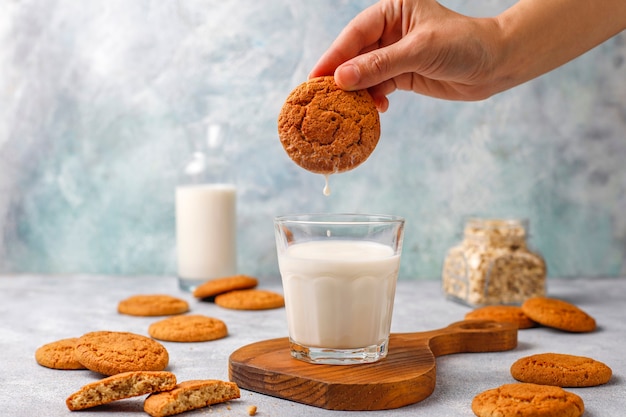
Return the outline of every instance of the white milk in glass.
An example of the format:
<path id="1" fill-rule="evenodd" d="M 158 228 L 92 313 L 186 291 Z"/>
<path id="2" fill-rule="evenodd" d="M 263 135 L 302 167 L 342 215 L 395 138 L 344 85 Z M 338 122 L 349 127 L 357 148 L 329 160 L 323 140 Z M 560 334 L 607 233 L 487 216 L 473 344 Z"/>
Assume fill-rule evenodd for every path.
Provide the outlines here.
<path id="1" fill-rule="evenodd" d="M 178 276 L 184 284 L 190 286 L 197 285 L 209 279 L 236 274 L 236 189 L 234 185 L 228 184 L 199 184 L 180 186 L 176 188 L 176 232 L 178 267 Z"/>
<path id="2" fill-rule="evenodd" d="M 290 339 L 303 346 L 342 349 L 362 348 L 367 346 L 378 345 L 386 341 L 389 334 L 400 258 L 399 254 L 395 255 L 391 247 L 376 242 L 341 240 L 325 240 L 291 244 L 283 254 L 279 254 L 279 265 L 284 287 Z"/>

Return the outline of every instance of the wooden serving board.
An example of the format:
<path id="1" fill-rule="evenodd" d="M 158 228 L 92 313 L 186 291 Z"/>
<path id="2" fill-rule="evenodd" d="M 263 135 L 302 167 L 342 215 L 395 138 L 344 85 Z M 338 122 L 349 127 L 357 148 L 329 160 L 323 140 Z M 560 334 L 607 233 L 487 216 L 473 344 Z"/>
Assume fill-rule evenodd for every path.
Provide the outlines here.
<path id="1" fill-rule="evenodd" d="M 434 391 L 436 378 L 436 357 L 449 354 L 471 352 L 494 352 L 514 349 L 517 345 L 517 327 L 512 324 L 481 320 L 471 320 L 454 323 L 445 328 L 426 332 L 391 334 L 387 357 L 375 363 L 351 365 L 323 365 L 306 363 L 291 357 L 288 338 L 273 339 L 254 343 L 243 347 L 232 353 L 229 359 L 229 379 L 237 383 L 240 388 L 322 408 L 334 410 L 380 410 L 397 408 L 418 402 L 428 397 Z"/>

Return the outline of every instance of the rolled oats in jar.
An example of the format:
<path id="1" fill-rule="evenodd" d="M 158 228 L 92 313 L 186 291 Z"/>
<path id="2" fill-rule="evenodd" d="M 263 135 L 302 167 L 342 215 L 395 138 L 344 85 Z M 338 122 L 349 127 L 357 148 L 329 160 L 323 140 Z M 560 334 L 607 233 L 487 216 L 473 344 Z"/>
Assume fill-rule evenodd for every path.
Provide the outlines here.
<path id="1" fill-rule="evenodd" d="M 532 296 L 545 296 L 546 267 L 545 262 L 541 255 L 530 250 L 527 245 L 528 229 L 528 221 L 517 219 L 480 219 L 474 218 L 467 221 L 465 225 L 463 242 L 448 251 L 442 271 L 443 289 L 448 298 L 472 306 L 499 305 L 497 304 L 519 305 Z"/>

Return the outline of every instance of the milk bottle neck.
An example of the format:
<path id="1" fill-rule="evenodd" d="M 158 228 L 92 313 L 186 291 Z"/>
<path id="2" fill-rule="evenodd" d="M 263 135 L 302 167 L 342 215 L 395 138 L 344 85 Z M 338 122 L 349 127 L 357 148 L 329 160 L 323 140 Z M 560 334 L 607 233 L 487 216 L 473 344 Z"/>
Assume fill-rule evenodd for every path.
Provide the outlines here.
<path id="1" fill-rule="evenodd" d="M 191 155 L 184 166 L 181 181 L 181 185 L 190 184 L 234 184 L 234 170 L 231 169 L 231 165 L 226 151 L 227 139 L 227 130 L 225 126 L 218 124 L 202 124 L 201 127 L 194 127 L 189 133 L 189 146 L 191 150 Z"/>

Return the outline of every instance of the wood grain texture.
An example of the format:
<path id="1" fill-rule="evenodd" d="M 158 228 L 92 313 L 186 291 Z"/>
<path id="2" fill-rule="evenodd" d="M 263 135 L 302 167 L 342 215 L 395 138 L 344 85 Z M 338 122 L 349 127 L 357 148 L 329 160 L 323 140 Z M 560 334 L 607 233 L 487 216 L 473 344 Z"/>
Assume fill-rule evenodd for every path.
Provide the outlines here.
<path id="1" fill-rule="evenodd" d="M 229 379 L 238 384 L 240 388 L 322 408 L 336 410 L 380 410 L 397 408 L 418 402 L 428 397 L 434 391 L 436 379 L 436 357 L 449 354 L 471 352 L 493 352 L 509 350 L 517 347 L 517 327 L 512 324 L 481 320 L 471 320 L 454 323 L 445 328 L 426 332 L 391 334 L 387 358 L 375 363 L 354 365 L 325 365 L 311 364 L 291 358 L 288 338 L 273 339 L 254 343 L 243 347 L 232 353 L 229 359 Z"/>

